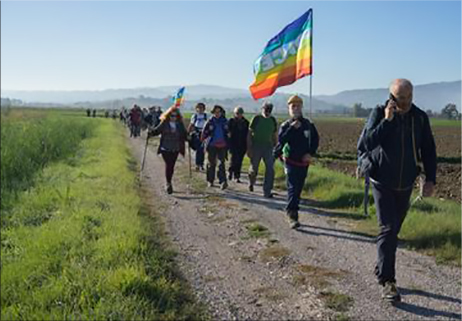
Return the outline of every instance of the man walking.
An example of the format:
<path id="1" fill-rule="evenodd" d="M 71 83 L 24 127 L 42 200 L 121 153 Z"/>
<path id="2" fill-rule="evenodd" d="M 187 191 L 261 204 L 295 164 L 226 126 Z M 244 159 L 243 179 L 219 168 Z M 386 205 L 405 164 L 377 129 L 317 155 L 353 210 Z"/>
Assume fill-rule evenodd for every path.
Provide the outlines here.
<path id="1" fill-rule="evenodd" d="M 358 143 L 358 151 L 368 153 L 366 158 L 370 165 L 368 172 L 370 177 L 380 231 L 377 240 L 377 248 L 378 256 L 375 271 L 379 284 L 382 285 L 383 299 L 393 302 L 400 301 L 401 297 L 396 286 L 395 270 L 398 235 L 409 208 L 409 202 L 415 180 L 421 169 L 418 163 L 422 159 L 425 175 L 425 182 L 423 186 L 423 196 L 431 196 L 436 182 L 436 147 L 427 114 L 412 103 L 413 95 L 413 87 L 410 81 L 405 79 L 395 79 L 390 86 L 390 99 L 386 101 L 385 105 L 376 107 L 372 112 L 366 124 L 364 132 Z"/>
<path id="2" fill-rule="evenodd" d="M 229 119 L 228 123 L 230 138 L 230 144 L 229 148 L 231 155 L 231 161 L 229 169 L 229 180 L 236 179 L 236 182 L 240 183 L 240 178 L 243 159 L 247 149 L 247 139 L 249 127 L 249 122 L 244 116 L 244 111 L 242 107 L 239 106 L 234 109 L 234 117 Z"/>
<path id="3" fill-rule="evenodd" d="M 277 121 L 272 115 L 273 103 L 265 102 L 261 109 L 262 111 L 260 115 L 256 115 L 251 121 L 249 129 L 247 144 L 247 153 L 251 161 L 251 165 L 249 171 L 249 190 L 253 191 L 257 176 L 260 162 L 262 159 L 265 164 L 265 173 L 263 187 L 264 197 L 269 198 L 273 197 L 272 191 L 274 180 L 274 165 L 273 148 L 277 141 Z"/>
<path id="4" fill-rule="evenodd" d="M 287 215 L 289 219 L 291 228 L 298 228 L 300 225 L 298 221 L 298 214 L 300 197 L 305 181 L 312 156 L 316 153 L 319 143 L 319 136 L 316 127 L 306 118 L 304 118 L 302 113 L 303 101 L 299 96 L 295 95 L 289 98 L 288 103 L 289 114 L 291 118 L 283 123 L 279 131 L 278 139 L 278 143 L 274 151 L 274 157 L 282 157 L 285 168 L 288 198 L 286 209 Z"/>

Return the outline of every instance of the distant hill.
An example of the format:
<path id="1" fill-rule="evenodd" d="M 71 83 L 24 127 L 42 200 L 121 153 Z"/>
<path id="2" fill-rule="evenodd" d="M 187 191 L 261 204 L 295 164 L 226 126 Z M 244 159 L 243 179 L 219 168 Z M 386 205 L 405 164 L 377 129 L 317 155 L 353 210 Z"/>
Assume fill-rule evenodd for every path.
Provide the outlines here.
<path id="1" fill-rule="evenodd" d="M 170 99 L 180 85 L 148 88 L 118 89 L 111 89 L 96 91 L 14 91 L 2 90 L 2 97 L 22 100 L 25 105 L 34 105 L 38 106 L 57 105 L 88 108 L 119 108 L 123 106 L 128 107 L 135 103 L 139 104 L 145 107 L 155 105 L 166 107 L 170 104 Z M 208 105 L 219 104 L 230 110 L 239 104 L 247 110 L 256 111 L 261 105 L 263 100 L 257 101 L 253 100 L 248 90 L 201 84 L 201 85 L 186 86 L 185 99 L 185 108 L 190 109 L 199 101 L 203 101 Z M 321 95 L 313 97 L 313 111 L 317 113 L 334 113 L 338 114 L 347 113 L 353 104 L 362 103 L 364 107 L 369 108 L 384 102 L 388 96 L 388 89 L 384 88 L 377 89 L 364 89 L 344 91 L 334 95 Z M 415 87 L 414 98 L 416 104 L 424 110 L 430 109 L 439 112 L 447 103 L 455 103 L 460 111 L 461 101 L 461 81 L 454 81 L 419 85 Z M 287 99 L 289 94 L 278 93 L 266 99 L 274 103 L 277 112 L 285 112 Z M 303 96 L 305 100 L 305 106 L 309 107 L 309 100 L 308 96 Z"/>
<path id="2" fill-rule="evenodd" d="M 168 107 L 170 103 L 170 99 L 180 86 L 164 86 L 152 88 L 116 89 L 111 89 L 99 91 L 14 91 L 2 90 L 2 97 L 8 97 L 22 100 L 27 105 L 42 106 L 59 104 L 72 107 L 93 108 L 119 108 L 123 106 L 127 107 L 137 103 L 144 107 L 148 106 L 157 105 L 164 107 Z M 195 85 L 186 87 L 185 96 L 185 109 L 192 109 L 197 102 L 201 101 L 205 102 L 208 106 L 218 104 L 230 110 L 239 105 L 252 112 L 259 110 L 260 107 L 264 100 L 256 101 L 252 98 L 248 90 L 208 85 Z M 336 113 L 342 113 L 348 110 L 348 107 L 330 103 L 313 98 L 313 111 Z M 277 112 L 285 112 L 286 108 L 286 102 L 290 94 L 278 93 L 266 99 L 274 103 Z M 307 107 L 310 98 L 304 96 Z"/>
<path id="3" fill-rule="evenodd" d="M 461 103 L 461 81 L 454 81 L 452 82 L 441 82 L 415 86 L 414 91 L 414 101 L 417 106 L 424 110 L 430 110 L 439 112 L 447 103 L 454 103 L 460 111 Z M 351 107 L 354 103 L 362 103 L 364 107 L 373 107 L 384 102 L 388 96 L 388 88 L 381 88 L 379 89 L 364 89 L 343 91 L 334 95 L 324 95 L 314 96 L 318 99 L 330 103 L 344 105 Z"/>

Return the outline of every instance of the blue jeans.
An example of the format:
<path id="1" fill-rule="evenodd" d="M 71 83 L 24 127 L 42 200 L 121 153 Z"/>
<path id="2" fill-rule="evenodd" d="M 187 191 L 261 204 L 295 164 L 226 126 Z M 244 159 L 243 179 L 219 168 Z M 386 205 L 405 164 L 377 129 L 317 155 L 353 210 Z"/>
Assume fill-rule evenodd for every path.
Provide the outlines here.
<path id="1" fill-rule="evenodd" d="M 380 231 L 377 240 L 377 249 L 378 255 L 377 264 L 375 268 L 375 272 L 379 283 L 383 285 L 386 281 L 396 282 L 395 276 L 396 254 L 398 242 L 398 235 L 406 215 L 409 208 L 409 202 L 412 192 L 412 188 L 402 191 L 392 190 L 378 184 L 373 183 L 372 188 L 376 209 L 376 213 Z"/>
<path id="2" fill-rule="evenodd" d="M 307 176 L 308 170 L 308 166 L 296 166 L 285 163 L 286 180 L 287 186 L 288 198 L 288 202 L 286 208 L 287 212 L 298 212 L 301 193 Z M 294 218 L 298 219 L 298 215 Z"/>

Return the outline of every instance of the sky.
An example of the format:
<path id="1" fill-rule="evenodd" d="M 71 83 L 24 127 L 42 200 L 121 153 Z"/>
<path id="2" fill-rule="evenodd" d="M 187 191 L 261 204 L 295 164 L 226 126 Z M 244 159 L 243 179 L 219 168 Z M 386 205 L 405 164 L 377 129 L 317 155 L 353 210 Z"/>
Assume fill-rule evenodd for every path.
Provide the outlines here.
<path id="1" fill-rule="evenodd" d="M 100 90 L 104 89 L 206 84 L 246 89 L 254 79 L 253 64 L 271 38 L 308 9 L 313 7 L 313 94 L 333 94 L 344 90 L 387 87 L 393 78 L 408 78 L 415 84 L 461 80 L 461 1 L 189 1 L 121 1 L 39 2 L 1 1 L 1 88 L 11 90 Z M 292 85 L 279 88 L 278 92 L 309 93 L 309 76 Z"/>

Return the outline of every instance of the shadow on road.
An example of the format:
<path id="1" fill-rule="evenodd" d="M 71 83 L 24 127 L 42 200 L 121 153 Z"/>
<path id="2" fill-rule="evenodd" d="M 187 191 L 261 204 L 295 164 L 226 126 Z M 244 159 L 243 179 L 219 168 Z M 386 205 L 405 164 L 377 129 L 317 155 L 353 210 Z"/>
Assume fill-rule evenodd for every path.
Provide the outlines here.
<path id="1" fill-rule="evenodd" d="M 315 226 L 302 224 L 300 228 L 297 229 L 298 232 L 310 235 L 317 236 L 324 236 L 337 238 L 342 239 L 359 242 L 370 243 L 374 243 L 376 242 L 375 238 L 368 236 L 366 237 L 362 235 L 358 236 L 351 232 L 341 230 L 331 229 Z M 321 232 L 317 230 L 325 230 L 330 231 L 333 233 Z"/>
<path id="2" fill-rule="evenodd" d="M 460 314 L 453 312 L 442 311 L 429 308 L 427 308 L 412 304 L 403 302 L 399 302 L 394 304 L 395 308 L 417 315 L 425 317 L 442 317 L 461 320 L 461 314 Z"/>

